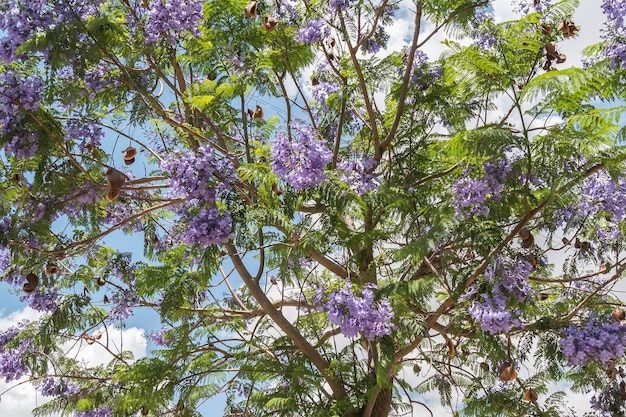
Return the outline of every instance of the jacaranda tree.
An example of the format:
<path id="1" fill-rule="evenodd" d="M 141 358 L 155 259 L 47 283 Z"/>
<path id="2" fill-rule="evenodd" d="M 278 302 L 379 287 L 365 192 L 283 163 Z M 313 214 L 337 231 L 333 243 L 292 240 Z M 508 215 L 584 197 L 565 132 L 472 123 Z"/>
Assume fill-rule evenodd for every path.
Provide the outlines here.
<path id="1" fill-rule="evenodd" d="M 212 416 L 348 416 L 429 415 L 423 395 L 435 390 L 451 414 L 471 416 L 562 416 L 572 412 L 556 385 L 579 392 L 595 391 L 591 406 L 602 416 L 622 416 L 626 410 L 626 313 L 614 291 L 626 267 L 626 151 L 619 119 L 626 94 L 626 0 L 597 1 L 607 19 L 599 43 L 587 47 L 584 68 L 574 67 L 560 51 L 573 38 L 585 36 L 585 25 L 572 22 L 577 0 L 517 0 L 519 20 L 495 22 L 489 0 L 2 0 L 0 10 L 0 274 L 41 317 L 19 323 L 0 334 L 0 377 L 9 382 L 30 381 L 47 400 L 34 415 L 97 416 L 194 416 L 205 399 L 221 395 L 226 407 Z M 136 358 L 109 345 L 110 331 L 145 310 L 161 323 L 149 337 L 158 347 L 145 358 Z M 111 355 L 107 365 L 95 366 L 67 353 L 70 346 L 105 346 Z M 397 51 L 388 44 L 391 25 L 400 18 L 410 21 L 409 36 Z M 446 39 L 437 57 L 423 50 L 443 33 Z"/>

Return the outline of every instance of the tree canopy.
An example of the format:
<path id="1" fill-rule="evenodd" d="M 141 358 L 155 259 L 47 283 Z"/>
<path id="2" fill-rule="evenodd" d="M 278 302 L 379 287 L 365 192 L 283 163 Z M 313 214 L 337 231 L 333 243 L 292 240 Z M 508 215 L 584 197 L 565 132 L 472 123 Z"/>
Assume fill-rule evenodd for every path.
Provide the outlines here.
<path id="1" fill-rule="evenodd" d="M 599 42 L 586 47 L 583 68 L 569 64 L 562 46 L 585 33 L 585 26 L 572 21 L 578 0 L 517 0 L 518 20 L 495 21 L 490 0 L 33 0 L 3 0 L 0 11 L 0 277 L 41 316 L 0 332 L 0 377 L 8 382 L 29 381 L 47 401 L 33 411 L 36 416 L 116 417 L 131 416 L 198 416 L 198 407 L 209 398 L 224 397 L 223 416 L 373 417 L 432 414 L 423 396 L 433 390 L 454 416 L 562 416 L 574 414 L 558 387 L 593 393 L 594 416 L 623 416 L 626 411 L 626 312 L 617 292 L 625 267 L 626 130 L 620 123 L 626 96 L 626 0 L 598 1 L 606 20 Z M 156 349 L 139 359 L 109 343 L 112 331 L 145 309 L 163 327 L 148 335 Z M 104 366 L 85 363 L 70 352 L 97 343 L 111 354 Z M 388 43 L 398 19 L 410 25 L 400 48 Z M 438 56 L 424 52 L 443 33 L 446 37 Z"/>

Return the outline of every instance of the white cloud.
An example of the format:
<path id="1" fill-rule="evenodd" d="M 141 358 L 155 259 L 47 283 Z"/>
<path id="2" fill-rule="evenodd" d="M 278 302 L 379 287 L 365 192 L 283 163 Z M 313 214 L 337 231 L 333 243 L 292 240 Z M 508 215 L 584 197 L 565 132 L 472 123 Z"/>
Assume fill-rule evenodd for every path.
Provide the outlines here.
<path id="1" fill-rule="evenodd" d="M 77 343 L 66 343 L 64 346 L 69 357 L 73 357 L 91 366 L 107 363 L 112 357 L 111 353 L 118 353 L 122 351 L 129 351 L 133 353 L 135 360 L 146 356 L 147 344 L 143 330 L 135 327 L 124 329 L 109 327 L 108 330 L 103 327 L 97 330 L 102 333 L 102 337 L 90 346 L 83 340 Z M 32 384 L 28 382 L 28 378 L 25 377 L 17 381 L 6 383 L 4 379 L 0 379 L 0 416 L 23 417 L 32 417 L 31 410 L 49 400 L 37 393 Z M 0 332 L 24 320 L 37 320 L 42 314 L 26 306 L 24 309 L 12 312 L 5 316 L 0 316 Z M 4 310 L 0 314 L 7 314 Z"/>

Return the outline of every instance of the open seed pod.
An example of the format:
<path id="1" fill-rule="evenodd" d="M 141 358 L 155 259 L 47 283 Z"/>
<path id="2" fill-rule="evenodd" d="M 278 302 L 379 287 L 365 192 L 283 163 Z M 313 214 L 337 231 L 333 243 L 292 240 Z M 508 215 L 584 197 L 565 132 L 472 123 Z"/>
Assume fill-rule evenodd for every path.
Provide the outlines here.
<path id="1" fill-rule="evenodd" d="M 271 16 L 265 16 L 263 20 L 263 26 L 266 31 L 274 31 L 278 23 L 277 19 Z"/>
<path id="2" fill-rule="evenodd" d="M 129 146 L 129 147 L 125 149 L 125 150 L 121 152 L 124 153 L 124 160 L 126 165 L 129 165 L 135 162 L 135 159 L 137 152 L 136 148 Z"/>
<path id="3" fill-rule="evenodd" d="M 96 279 L 96 284 L 101 287 L 105 285 L 106 283 L 106 282 L 103 278 L 99 277 L 97 278 Z"/>
<path id="4" fill-rule="evenodd" d="M 45 272 L 46 270 L 46 274 L 51 275 L 57 274 L 59 270 L 56 264 L 52 262 L 48 262 L 46 265 Z"/>
<path id="5" fill-rule="evenodd" d="M 253 111 L 252 109 L 248 109 L 248 114 L 250 118 L 257 119 L 263 119 L 264 115 L 264 113 L 262 107 L 257 104 L 255 110 Z"/>
<path id="6" fill-rule="evenodd" d="M 619 307 L 621 308 L 617 308 L 612 312 L 612 316 L 617 322 L 621 322 L 621 321 L 626 319 L 626 312 L 623 308 Z"/>
<path id="7" fill-rule="evenodd" d="M 109 167 L 106 172 L 105 176 L 107 181 L 108 186 L 113 189 L 117 189 L 121 188 L 124 183 L 128 178 L 125 174 L 115 168 Z"/>
<path id="8" fill-rule="evenodd" d="M 523 240 L 528 239 L 530 236 L 531 238 L 531 233 L 528 229 L 524 228 L 522 228 L 519 232 L 519 237 Z"/>
<path id="9" fill-rule="evenodd" d="M 523 399 L 526 401 L 532 402 L 536 402 L 538 398 L 538 397 L 537 393 L 531 388 L 529 388 L 524 394 Z"/>
<path id="10" fill-rule="evenodd" d="M 506 362 L 503 362 L 500 368 L 499 376 L 501 380 L 506 382 L 511 381 L 517 379 L 517 372 L 514 367 L 514 366 L 510 364 L 511 363 L 504 361 Z"/>
<path id="11" fill-rule="evenodd" d="M 107 201 L 111 202 L 116 200 L 120 195 L 120 190 L 118 189 L 110 189 L 112 190 L 108 191 L 106 197 Z"/>
<path id="12" fill-rule="evenodd" d="M 581 28 L 577 26 L 572 22 L 568 20 L 564 19 L 559 23 L 558 28 L 558 30 L 560 30 L 565 38 L 567 38 L 575 36 L 576 34 L 580 29 Z"/>
<path id="13" fill-rule="evenodd" d="M 566 60 L 566 55 L 562 54 L 559 54 L 556 60 L 556 63 L 559 64 L 564 63 Z"/>
<path id="14" fill-rule="evenodd" d="M 251 1 L 245 8 L 245 12 L 247 16 L 256 19 L 257 15 L 257 2 L 255 1 Z"/>
<path id="15" fill-rule="evenodd" d="M 33 293 L 39 283 L 39 279 L 37 275 L 31 272 L 31 273 L 27 274 L 26 277 L 27 282 L 23 285 L 23 288 L 24 292 L 29 293 L 27 294 Z"/>
<path id="16" fill-rule="evenodd" d="M 555 42 L 547 42 L 545 46 L 546 53 L 546 57 L 549 61 L 553 60 L 558 59 L 559 55 L 556 51 L 556 46 Z"/>
<path id="17" fill-rule="evenodd" d="M 545 35 L 549 35 L 553 30 L 552 26 L 547 25 L 545 24 L 541 24 L 542 33 Z"/>
<path id="18" fill-rule="evenodd" d="M 276 285 L 278 284 L 277 280 L 275 276 L 271 276 L 269 280 L 272 285 Z"/>

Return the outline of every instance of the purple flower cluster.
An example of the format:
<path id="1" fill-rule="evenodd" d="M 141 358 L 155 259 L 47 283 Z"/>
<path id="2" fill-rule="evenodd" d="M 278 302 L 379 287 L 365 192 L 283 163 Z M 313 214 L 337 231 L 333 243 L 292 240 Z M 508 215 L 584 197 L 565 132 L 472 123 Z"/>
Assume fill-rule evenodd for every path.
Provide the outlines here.
<path id="1" fill-rule="evenodd" d="M 505 180 L 510 171 L 510 165 L 505 161 L 498 163 L 486 162 L 483 167 L 485 174 L 485 179 L 472 178 L 469 169 L 465 169 L 463 177 L 458 180 L 453 186 L 453 200 L 455 207 L 456 215 L 458 219 L 467 218 L 480 214 L 487 218 L 489 212 L 489 208 L 486 204 L 488 198 L 499 202 Z"/>
<path id="2" fill-rule="evenodd" d="M 31 1 L 27 2 L 15 0 L 9 0 L 0 13 L 0 32 L 2 35 L 0 38 L 0 58 L 5 63 L 9 63 L 18 59 L 16 52 L 17 48 L 39 30 L 45 30 L 51 27 L 54 19 L 52 14 L 49 10 L 45 10 L 46 1 Z"/>
<path id="3" fill-rule="evenodd" d="M 603 171 L 588 178 L 583 186 L 581 193 L 582 197 L 581 204 L 577 215 L 583 218 L 590 218 L 601 214 L 604 218 L 604 221 L 594 223 L 594 229 L 599 238 L 618 239 L 621 237 L 621 230 L 620 223 L 626 220 L 626 209 L 623 204 L 624 196 L 626 196 L 626 177 L 620 177 L 614 181 L 608 173 Z"/>
<path id="4" fill-rule="evenodd" d="M 299 32 L 295 39 L 297 42 L 301 42 L 307 44 L 313 44 L 319 42 L 324 39 L 330 35 L 330 28 L 326 22 L 320 18 L 316 20 L 311 20 L 307 22 L 306 26 L 300 28 Z"/>
<path id="5" fill-rule="evenodd" d="M 298 20 L 299 16 L 298 7 L 297 9 L 298 1 L 296 0 L 282 0 L 278 2 L 279 6 L 276 12 L 276 17 L 281 21 L 291 25 Z"/>
<path id="6" fill-rule="evenodd" d="M 475 44 L 484 50 L 489 50 L 493 49 L 497 41 L 495 21 L 494 20 L 494 14 L 483 8 L 476 11 L 475 17 L 476 27 L 472 32 L 472 36 L 475 40 Z"/>
<path id="7" fill-rule="evenodd" d="M 371 171 L 376 167 L 376 161 L 373 159 L 360 159 L 340 161 L 337 166 L 338 169 L 342 171 L 340 179 L 351 187 L 357 194 L 362 195 L 369 191 L 375 190 L 381 185 L 378 179 Z"/>
<path id="8" fill-rule="evenodd" d="M 80 150 L 83 151 L 87 145 L 97 148 L 101 145 L 101 141 L 104 136 L 103 128 L 95 122 L 79 118 L 78 118 L 67 121 L 65 128 L 65 139 L 77 142 Z"/>
<path id="9" fill-rule="evenodd" d="M 235 179 L 232 163 L 225 158 L 217 157 L 211 147 L 203 144 L 197 151 L 173 152 L 162 164 L 162 168 L 170 175 L 170 196 L 175 197 L 184 197 L 185 201 L 177 206 L 175 211 L 180 217 L 180 223 L 177 228 L 178 239 L 185 244 L 190 245 L 196 244 L 209 245 L 223 243 L 231 237 L 232 220 L 228 212 L 219 212 L 216 203 L 219 197 L 230 190 Z"/>
<path id="10" fill-rule="evenodd" d="M 31 323 L 28 321 L 23 321 L 14 326 L 9 328 L 0 333 L 0 377 L 4 377 L 5 381 L 8 382 L 19 379 L 25 374 L 27 370 L 25 365 L 22 361 L 23 354 L 32 347 L 32 339 L 26 338 L 19 340 L 13 340 Z"/>
<path id="11" fill-rule="evenodd" d="M 64 379 L 47 377 L 43 379 L 39 388 L 43 396 L 52 397 L 69 396 L 78 393 L 80 389 L 76 385 L 69 383 Z"/>
<path id="12" fill-rule="evenodd" d="M 443 71 L 442 67 L 438 65 L 434 65 L 430 63 L 427 55 L 422 50 L 416 50 L 415 53 L 411 71 L 411 82 L 419 89 L 424 91 L 441 79 L 443 75 Z M 401 52 L 406 56 L 408 55 L 409 51 L 408 47 L 404 47 Z"/>
<path id="13" fill-rule="evenodd" d="M 158 346 L 167 346 L 172 340 L 171 336 L 166 335 L 166 333 L 169 329 L 167 327 L 163 327 L 159 330 L 151 333 L 147 335 L 148 339 Z"/>
<path id="14" fill-rule="evenodd" d="M 332 159 L 332 153 L 328 148 L 323 140 L 318 137 L 318 133 L 309 126 L 297 122 L 292 125 L 293 141 L 284 133 L 278 134 L 271 144 L 272 168 L 282 179 L 298 190 L 318 185 L 327 178 L 324 171 L 326 166 Z"/>
<path id="15" fill-rule="evenodd" d="M 363 44 L 362 48 L 363 52 L 367 53 L 374 54 L 380 51 L 384 47 L 386 47 L 390 37 L 383 26 L 378 26 L 377 30 L 375 31 L 373 36 L 366 40 Z"/>
<path id="16" fill-rule="evenodd" d="M 572 324 L 562 331 L 562 337 L 560 341 L 561 350 L 572 366 L 585 364 L 593 360 L 598 361 L 603 367 L 607 367 L 611 360 L 624 356 L 626 348 L 626 326 L 621 325 L 608 315 L 604 317 L 597 317 L 593 315 L 587 318 L 585 322 L 579 325 Z"/>
<path id="17" fill-rule="evenodd" d="M 532 266 L 529 262 L 523 259 L 512 259 L 501 255 L 491 264 L 487 268 L 484 274 L 485 283 L 490 289 L 481 294 L 482 301 L 473 301 L 468 310 L 471 316 L 480 323 L 482 329 L 492 334 L 506 333 L 510 331 L 511 327 L 521 325 L 519 318 L 520 312 L 514 305 L 531 300 L 533 296 L 533 291 L 528 282 Z M 476 293 L 476 289 L 472 288 L 463 298 L 467 299 Z"/>
<path id="18" fill-rule="evenodd" d="M 604 51 L 604 55 L 610 59 L 616 67 L 619 66 L 626 68 L 626 27 L 624 24 L 624 18 L 626 15 L 626 0 L 603 0 L 601 7 L 603 12 L 607 18 L 606 26 L 606 30 L 603 35 L 606 43 L 607 44 Z"/>
<path id="19" fill-rule="evenodd" d="M 39 287 L 36 290 L 19 298 L 21 302 L 27 300 L 30 307 L 37 311 L 46 312 L 53 312 L 57 310 L 58 306 L 58 301 L 59 297 L 57 288 L 49 288 L 42 291 Z"/>
<path id="20" fill-rule="evenodd" d="M 109 320 L 113 322 L 122 321 L 133 315 L 133 309 L 137 304 L 139 300 L 135 293 L 130 289 L 123 289 L 121 288 L 110 297 L 111 302 L 115 304 L 109 313 Z"/>
<path id="21" fill-rule="evenodd" d="M 350 283 L 347 283 L 343 288 L 329 294 L 327 303 L 323 305 L 323 309 L 328 312 L 329 321 L 334 324 L 340 326 L 342 334 L 348 337 L 355 337 L 361 331 L 366 339 L 371 340 L 377 337 L 391 334 L 396 327 L 393 322 L 394 314 L 389 302 L 386 298 L 375 302 L 373 290 L 377 287 L 374 285 L 366 286 L 360 297 L 352 292 Z"/>
<path id="22" fill-rule="evenodd" d="M 327 103 L 329 96 L 335 93 L 340 89 L 339 85 L 321 80 L 318 80 L 316 85 L 311 86 L 310 92 L 313 99 L 317 101 L 323 112 L 327 112 L 329 109 Z"/>
<path id="23" fill-rule="evenodd" d="M 351 4 L 355 3 L 355 0 L 330 0 L 330 12 L 332 13 L 336 13 L 341 11 L 345 11 Z"/>
<path id="24" fill-rule="evenodd" d="M 595 411 L 594 416 L 605 417 L 611 417 L 623 415 L 624 408 L 624 401 L 621 397 L 621 391 L 618 383 L 616 381 L 606 385 L 600 392 L 593 395 L 590 399 L 590 407 Z"/>
<path id="25" fill-rule="evenodd" d="M 174 45 L 179 34 L 184 31 L 190 31 L 195 37 L 200 35 L 199 27 L 202 22 L 203 16 L 203 0 L 151 0 L 149 6 L 145 28 L 145 41 L 148 43 L 153 43 L 160 39 L 164 38 Z"/>
<path id="26" fill-rule="evenodd" d="M 6 138 L 5 151 L 20 158 L 30 158 L 37 152 L 37 135 L 26 126 L 24 111 L 33 112 L 39 108 L 44 83 L 41 79 L 33 77 L 23 78 L 12 70 L 7 70 L 0 74 L 0 136 Z"/>

